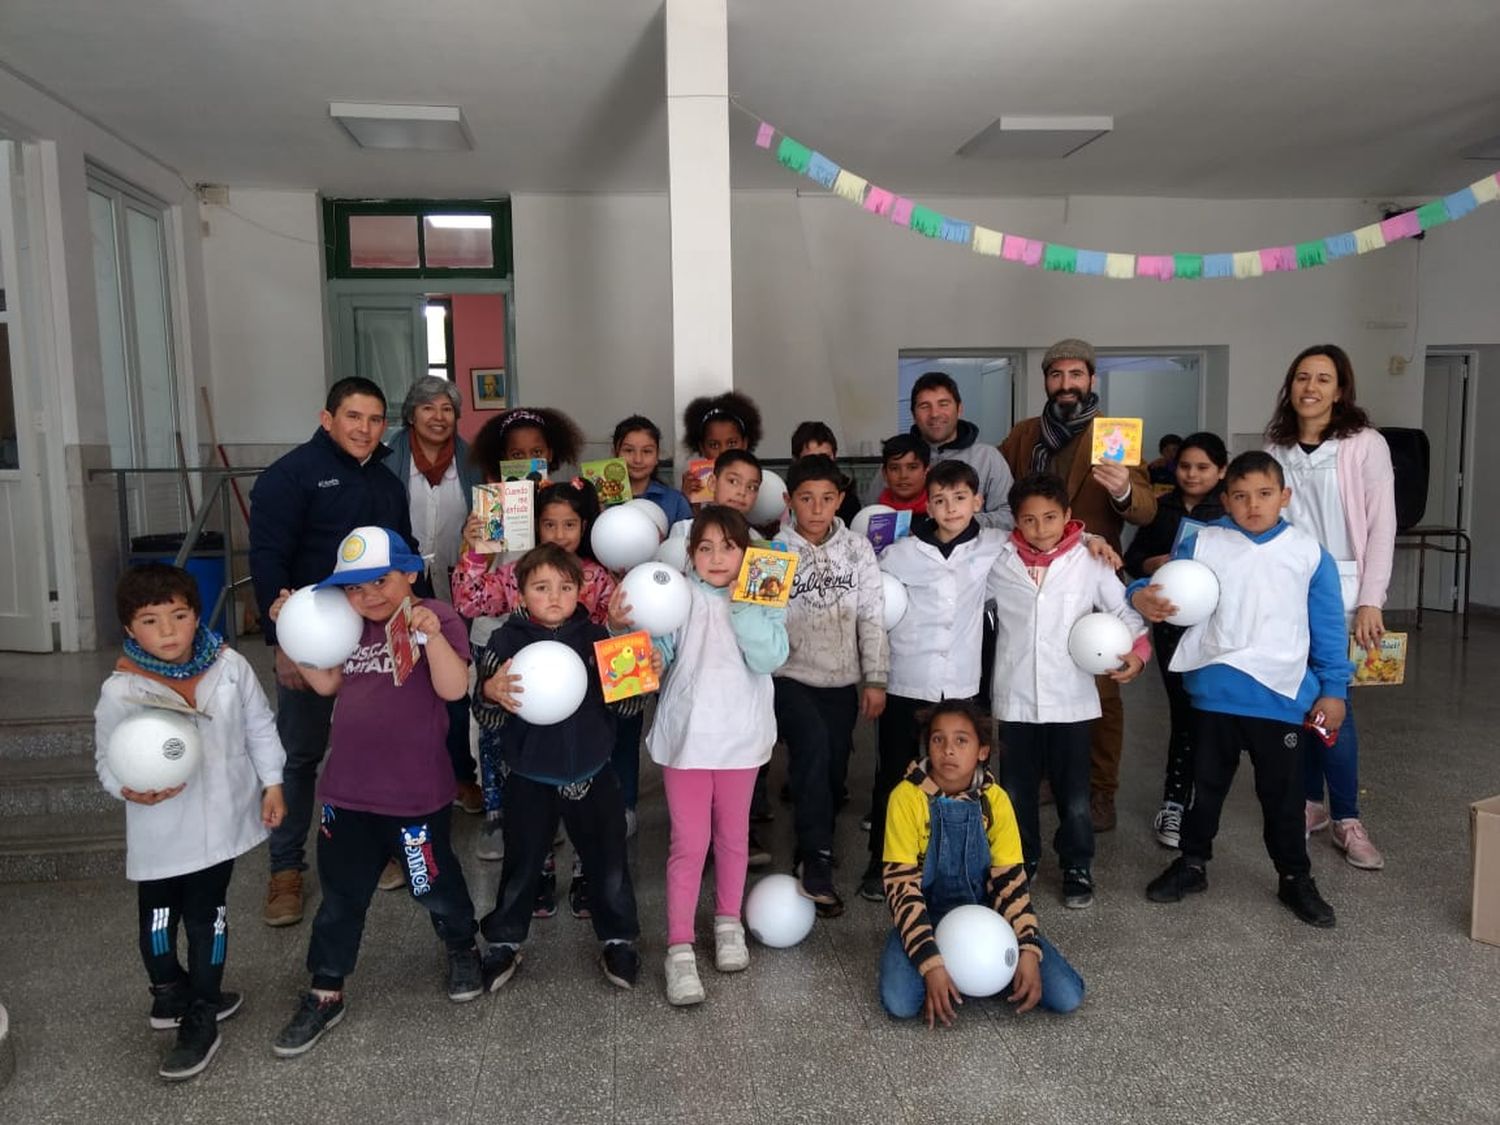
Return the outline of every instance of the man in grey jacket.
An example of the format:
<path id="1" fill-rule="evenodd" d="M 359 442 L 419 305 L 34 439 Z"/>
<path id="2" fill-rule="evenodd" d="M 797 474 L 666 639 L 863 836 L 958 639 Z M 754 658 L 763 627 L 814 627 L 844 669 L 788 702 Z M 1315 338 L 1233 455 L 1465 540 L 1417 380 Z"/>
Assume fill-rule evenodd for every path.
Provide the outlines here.
<path id="1" fill-rule="evenodd" d="M 921 375 L 913 386 L 910 402 L 914 423 L 911 432 L 929 444 L 931 465 L 944 460 L 961 461 L 973 467 L 979 479 L 985 505 L 976 518 L 981 526 L 1010 530 L 1015 524 L 1006 499 L 1014 480 L 1010 468 L 996 446 L 980 441 L 977 426 L 963 419 L 962 399 L 955 381 L 945 372 L 933 371 Z"/>

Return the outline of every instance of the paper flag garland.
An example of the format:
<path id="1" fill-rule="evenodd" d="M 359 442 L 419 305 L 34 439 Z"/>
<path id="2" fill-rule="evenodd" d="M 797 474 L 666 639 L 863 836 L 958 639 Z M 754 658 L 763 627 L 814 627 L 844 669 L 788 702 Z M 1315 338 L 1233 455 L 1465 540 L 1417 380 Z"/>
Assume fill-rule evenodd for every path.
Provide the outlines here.
<path id="1" fill-rule="evenodd" d="M 1370 253 L 1467 216 L 1478 207 L 1500 199 L 1500 173 L 1491 174 L 1459 190 L 1358 229 L 1311 240 L 1227 253 L 1136 254 L 1083 249 L 1001 232 L 944 214 L 873 184 L 782 132 L 774 153 L 777 161 L 789 170 L 807 176 L 842 199 L 933 240 L 967 245 L 972 252 L 1054 272 L 1121 279 L 1148 278 L 1159 281 L 1259 277 L 1272 273 L 1305 271 L 1347 257 Z M 779 130 L 758 118 L 755 147 L 769 151 Z"/>

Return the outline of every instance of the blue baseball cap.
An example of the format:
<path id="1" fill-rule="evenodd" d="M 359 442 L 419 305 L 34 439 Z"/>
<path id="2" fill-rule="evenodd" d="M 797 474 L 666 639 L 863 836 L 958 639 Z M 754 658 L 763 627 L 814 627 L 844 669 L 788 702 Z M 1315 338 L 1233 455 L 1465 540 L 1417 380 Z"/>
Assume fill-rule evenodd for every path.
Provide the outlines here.
<path id="1" fill-rule="evenodd" d="M 357 527 L 343 538 L 338 549 L 338 558 L 333 573 L 317 584 L 317 588 L 353 585 L 375 580 L 394 570 L 406 573 L 424 573 L 425 567 L 423 559 L 411 551 L 405 539 L 395 531 L 377 526 Z"/>

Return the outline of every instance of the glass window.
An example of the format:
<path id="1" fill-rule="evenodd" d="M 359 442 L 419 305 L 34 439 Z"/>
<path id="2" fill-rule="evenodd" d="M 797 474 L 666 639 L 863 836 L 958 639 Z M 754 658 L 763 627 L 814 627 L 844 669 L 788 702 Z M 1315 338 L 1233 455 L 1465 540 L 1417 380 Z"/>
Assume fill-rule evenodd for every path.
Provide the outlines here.
<path id="1" fill-rule="evenodd" d="M 433 268 L 472 269 L 490 269 L 494 264 L 492 229 L 493 221 L 491 215 L 450 215 L 434 214 L 423 217 L 423 234 L 426 266 Z"/>
<path id="2" fill-rule="evenodd" d="M 0 470 L 19 469 L 18 432 L 14 405 L 8 324 L 0 323 Z"/>
<path id="3" fill-rule="evenodd" d="M 943 371 L 953 378 L 962 397 L 963 419 L 977 425 L 979 440 L 992 444 L 999 443 L 1008 433 L 1013 423 L 1013 388 L 1020 361 L 1018 353 L 997 352 L 992 354 L 952 352 L 917 353 L 903 351 L 899 357 L 896 432 L 905 434 L 912 426 L 910 403 L 911 388 L 921 375 L 930 371 Z"/>
<path id="4" fill-rule="evenodd" d="M 352 215 L 348 217 L 350 266 L 357 269 L 418 269 L 421 264 L 416 215 Z"/>

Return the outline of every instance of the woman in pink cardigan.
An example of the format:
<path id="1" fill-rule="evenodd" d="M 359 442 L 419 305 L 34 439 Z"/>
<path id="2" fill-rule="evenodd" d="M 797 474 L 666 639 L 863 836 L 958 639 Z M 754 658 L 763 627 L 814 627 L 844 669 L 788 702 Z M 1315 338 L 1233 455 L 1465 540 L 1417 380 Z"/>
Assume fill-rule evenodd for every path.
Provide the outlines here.
<path id="1" fill-rule="evenodd" d="M 1292 495 L 1286 515 L 1289 522 L 1315 536 L 1338 564 L 1348 626 L 1359 644 L 1368 649 L 1378 644 L 1384 628 L 1382 611 L 1392 571 L 1396 524 L 1393 470 L 1387 443 L 1355 401 L 1355 377 L 1348 355 L 1336 345 L 1324 344 L 1304 349 L 1289 367 L 1266 433 L 1267 449 L 1283 467 Z M 1332 746 L 1313 736 L 1305 740 L 1306 827 L 1309 835 L 1332 826 L 1331 838 L 1351 865 L 1366 870 L 1380 870 L 1384 861 L 1360 820 L 1358 806 L 1358 738 L 1351 706 Z"/>

